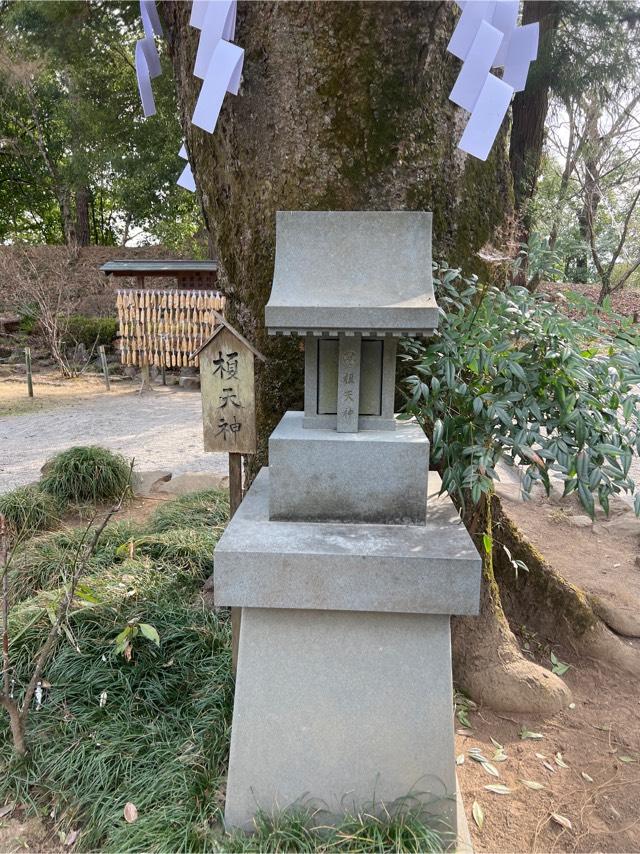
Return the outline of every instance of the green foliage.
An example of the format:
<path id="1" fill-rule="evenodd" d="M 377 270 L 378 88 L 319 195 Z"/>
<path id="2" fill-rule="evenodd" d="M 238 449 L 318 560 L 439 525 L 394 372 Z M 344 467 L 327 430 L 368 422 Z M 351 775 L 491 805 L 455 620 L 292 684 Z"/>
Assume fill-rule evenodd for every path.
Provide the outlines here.
<path id="1" fill-rule="evenodd" d="M 82 315 L 72 315 L 66 323 L 67 327 L 66 343 L 73 343 L 84 344 L 87 349 L 91 349 L 94 345 L 109 345 L 117 337 L 118 323 L 115 318 L 107 317 L 94 317 Z"/>
<path id="2" fill-rule="evenodd" d="M 329 852 L 334 851 L 369 852 L 440 852 L 444 850 L 448 834 L 434 829 L 434 819 L 424 815 L 424 810 L 409 799 L 395 810 L 383 811 L 381 816 L 371 813 L 349 813 L 335 827 L 320 823 L 322 816 L 309 810 L 288 811 L 272 817 L 260 812 L 255 819 L 256 832 L 250 835 L 236 832 L 219 841 L 213 850 L 228 852 Z"/>
<path id="3" fill-rule="evenodd" d="M 518 270 L 526 261 L 529 279 L 550 280 L 556 281 L 562 278 L 564 271 L 562 257 L 559 252 L 551 248 L 549 239 L 541 237 L 538 233 L 532 232 L 527 243 L 521 244 L 519 253 L 514 262 L 514 270 Z"/>
<path id="4" fill-rule="evenodd" d="M 60 507 L 56 499 L 36 486 L 28 486 L 18 488 L 8 493 L 0 495 L 0 514 L 5 516 L 11 532 L 12 538 L 23 538 L 37 532 L 53 528 L 59 520 Z"/>
<path id="5" fill-rule="evenodd" d="M 113 246 L 142 229 L 157 239 L 166 236 L 175 243 L 189 239 L 202 224 L 195 199 L 175 183 L 184 164 L 177 156 L 182 137 L 176 105 L 175 87 L 162 38 L 157 40 L 165 72 L 153 84 L 158 114 L 145 121 L 142 117 L 133 61 L 135 41 L 143 34 L 138 5 L 127 3 L 84 2 L 72 0 L 44 3 L 37 0 L 18 0 L 0 5 L 0 135 L 3 140 L 3 156 L 0 160 L 0 240 L 55 243 L 68 242 L 84 198 L 88 207 L 89 242 Z"/>
<path id="6" fill-rule="evenodd" d="M 50 461 L 41 482 L 41 488 L 65 505 L 104 502 L 118 499 L 126 489 L 129 478 L 129 466 L 123 457 L 99 446 L 81 446 L 72 448 L 59 454 Z"/>
<path id="7" fill-rule="evenodd" d="M 222 494 L 214 490 L 188 495 L 162 505 L 144 527 L 121 521 L 108 525 L 76 595 L 66 631 L 46 672 L 47 688 L 41 709 L 30 717 L 27 736 L 31 751 L 27 764 L 14 757 L 7 719 L 0 715 L 0 801 L 16 800 L 38 810 L 54 811 L 56 824 L 63 834 L 80 829 L 77 850 L 132 851 L 312 851 L 395 852 L 442 851 L 445 839 L 410 797 L 381 817 L 351 813 L 336 827 L 325 826 L 320 813 L 302 809 L 273 817 L 257 816 L 255 835 L 224 833 L 221 813 L 228 755 L 233 693 L 231 666 L 231 626 L 225 612 L 213 613 L 199 605 L 195 596 L 211 569 L 212 551 L 229 507 Z M 20 552 L 11 570 L 31 568 L 31 597 L 13 605 L 10 614 L 11 649 L 18 696 L 28 680 L 34 657 L 51 627 L 47 612 L 64 586 L 64 575 L 73 562 L 85 532 L 74 530 L 39 536 Z M 189 559 L 176 562 L 175 546 L 192 537 Z M 139 817 L 131 825 L 123 819 L 125 803 L 134 803 Z M 196 525 L 190 532 L 184 527 L 191 517 Z"/>
<path id="8" fill-rule="evenodd" d="M 204 491 L 188 494 L 160 505 L 152 515 L 149 521 L 150 530 L 155 533 L 166 533 L 178 528 L 210 529 L 227 523 L 229 511 L 229 497 L 226 491 L 213 489 Z"/>
<path id="9" fill-rule="evenodd" d="M 639 451 L 638 419 L 640 398 L 635 385 L 640 382 L 640 340 L 632 324 L 613 316 L 606 325 L 593 309 L 580 323 L 568 318 L 552 304 L 538 299 L 523 288 L 510 288 L 503 292 L 462 277 L 459 271 L 440 267 L 435 272 L 442 323 L 436 334 L 425 343 L 407 343 L 406 352 L 416 372 L 406 380 L 408 386 L 407 413 L 415 413 L 432 435 L 431 460 L 442 473 L 443 487 L 463 501 L 468 492 L 475 503 L 492 490 L 498 461 L 522 468 L 522 488 L 525 495 L 539 482 L 549 491 L 552 472 L 563 480 L 565 496 L 575 491 L 591 517 L 595 511 L 594 495 L 607 513 L 611 496 L 624 492 L 635 493 L 636 511 L 640 511 L 640 496 L 629 473 L 633 455 Z"/>

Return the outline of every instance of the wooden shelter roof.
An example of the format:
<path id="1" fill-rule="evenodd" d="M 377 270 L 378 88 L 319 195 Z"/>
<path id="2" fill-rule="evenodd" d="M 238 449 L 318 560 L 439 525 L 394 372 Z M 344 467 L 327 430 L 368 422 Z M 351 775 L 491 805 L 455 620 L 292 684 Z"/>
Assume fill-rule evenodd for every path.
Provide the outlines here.
<path id="1" fill-rule="evenodd" d="M 216 274 L 218 270 L 218 262 L 214 260 L 199 261 L 195 260 L 118 260 L 108 261 L 99 268 L 105 275 L 124 276 L 166 276 L 171 277 L 192 276 L 196 274 Z"/>

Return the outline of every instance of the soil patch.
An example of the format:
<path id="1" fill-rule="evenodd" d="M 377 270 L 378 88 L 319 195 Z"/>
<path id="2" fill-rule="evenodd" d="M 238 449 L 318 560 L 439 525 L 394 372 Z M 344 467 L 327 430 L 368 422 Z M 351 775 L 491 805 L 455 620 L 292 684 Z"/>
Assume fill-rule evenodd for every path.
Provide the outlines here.
<path id="1" fill-rule="evenodd" d="M 571 659 L 569 653 L 557 652 L 572 665 L 565 677 L 574 694 L 574 706 L 546 720 L 535 720 L 530 717 L 498 715 L 482 708 L 469 714 L 470 730 L 458 727 L 457 752 L 464 755 L 464 763 L 457 769 L 475 850 L 481 852 L 636 852 L 640 850 L 640 712 L 636 686 L 625 677 L 588 662 Z M 501 776 L 497 778 L 469 756 L 469 749 L 478 747 Z M 478 828 L 472 813 L 475 800 L 485 813 L 482 831 Z M 509 794 L 496 794 L 484 787 L 497 784 L 507 786 Z M 502 745 L 506 760 L 496 761 L 497 748 L 491 739 Z M 538 734 L 541 738 L 521 738 L 522 729 Z M 569 820 L 571 828 L 551 818 L 554 814 Z M 529 789 L 522 780 L 543 785 L 543 789 Z"/>

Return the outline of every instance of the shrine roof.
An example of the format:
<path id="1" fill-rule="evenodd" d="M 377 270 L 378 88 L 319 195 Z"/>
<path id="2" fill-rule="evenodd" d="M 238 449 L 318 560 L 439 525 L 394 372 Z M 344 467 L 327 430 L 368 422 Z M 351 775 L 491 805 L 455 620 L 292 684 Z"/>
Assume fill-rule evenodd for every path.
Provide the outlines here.
<path id="1" fill-rule="evenodd" d="M 432 216 L 431 212 L 385 211 L 309 212 L 279 211 L 276 223 L 276 251 L 273 287 L 265 311 L 266 325 L 270 334 L 335 334 L 339 333 L 415 335 L 430 334 L 438 325 L 438 309 L 434 295 L 432 277 L 431 233 Z"/>

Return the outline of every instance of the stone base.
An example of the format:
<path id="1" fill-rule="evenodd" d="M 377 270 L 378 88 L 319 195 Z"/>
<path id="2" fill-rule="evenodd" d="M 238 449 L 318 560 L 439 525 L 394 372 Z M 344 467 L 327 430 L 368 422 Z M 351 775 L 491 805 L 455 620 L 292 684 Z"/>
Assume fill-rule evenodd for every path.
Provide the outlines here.
<path id="1" fill-rule="evenodd" d="M 304 521 L 338 521 L 389 524 L 425 524 L 426 512 L 429 441 L 416 422 L 398 421 L 394 429 L 367 430 L 355 433 L 340 433 L 330 429 L 303 427 L 303 412 L 287 412 L 270 437 L 269 452 L 271 479 L 269 514 L 273 520 Z"/>
<path id="2" fill-rule="evenodd" d="M 257 810 L 273 813 L 298 805 L 321 807 L 330 817 L 384 803 L 388 807 L 400 798 L 413 797 L 455 830 L 458 825 L 457 787 L 455 772 L 449 616 L 439 615 L 245 608 L 242 615 L 225 816 L 227 826 L 250 829 Z"/>
<path id="3" fill-rule="evenodd" d="M 282 608 L 436 614 L 476 614 L 478 610 L 481 568 L 481 560 L 449 497 L 438 493 L 441 482 L 436 472 L 430 477 L 429 512 L 425 526 L 272 521 L 268 515 L 270 486 L 273 470 L 261 470 L 217 545 L 214 556 L 215 598 L 217 605 L 254 608 Z"/>

